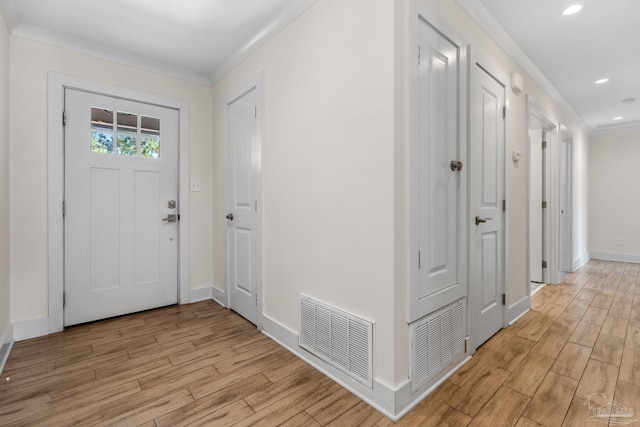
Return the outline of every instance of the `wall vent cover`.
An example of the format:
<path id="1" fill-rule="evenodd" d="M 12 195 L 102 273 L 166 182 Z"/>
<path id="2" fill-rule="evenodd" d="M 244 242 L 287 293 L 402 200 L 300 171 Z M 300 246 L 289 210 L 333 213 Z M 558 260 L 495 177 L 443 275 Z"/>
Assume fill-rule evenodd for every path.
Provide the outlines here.
<path id="1" fill-rule="evenodd" d="M 412 387 L 412 391 L 416 391 L 456 358 L 464 353 L 464 305 L 461 299 L 411 324 L 410 328 L 411 350 L 410 371 Z"/>
<path id="2" fill-rule="evenodd" d="M 346 373 L 354 379 L 370 388 L 373 388 L 373 323 L 362 319 L 306 296 L 300 294 L 299 346 Z"/>

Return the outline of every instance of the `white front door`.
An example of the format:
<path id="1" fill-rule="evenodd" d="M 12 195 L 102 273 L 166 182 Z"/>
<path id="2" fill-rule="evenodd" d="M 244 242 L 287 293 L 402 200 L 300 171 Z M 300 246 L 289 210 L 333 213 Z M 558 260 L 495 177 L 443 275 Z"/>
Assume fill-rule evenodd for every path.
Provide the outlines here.
<path id="1" fill-rule="evenodd" d="M 259 265 L 258 260 L 260 256 L 258 221 L 258 207 L 261 170 L 261 148 L 256 89 L 254 88 L 228 104 L 228 181 L 227 195 L 228 199 L 227 230 L 227 274 L 230 308 L 255 324 L 257 320 Z"/>
<path id="2" fill-rule="evenodd" d="M 469 272 L 470 336 L 472 343 L 472 348 L 476 348 L 503 327 L 504 259 L 504 213 L 503 209 L 505 162 L 505 121 L 503 108 L 505 104 L 505 86 L 476 63 L 472 70 L 470 114 L 470 163 L 469 167 L 470 181 L 469 185 L 470 203 L 469 208 L 471 225 L 469 256 L 470 267 Z"/>
<path id="3" fill-rule="evenodd" d="M 64 225 L 65 291 L 64 322 L 66 326 L 177 303 L 177 287 L 178 151 L 178 110 L 76 90 L 65 89 L 65 211 Z"/>
<path id="4" fill-rule="evenodd" d="M 414 152 L 410 160 L 410 169 L 414 171 L 411 179 L 418 184 L 411 186 L 411 199 L 417 201 L 417 209 L 413 209 L 411 222 L 416 226 L 417 238 L 412 238 L 412 275 L 410 291 L 410 320 L 414 321 L 446 305 L 466 296 L 466 286 L 462 283 L 460 271 L 461 265 L 460 237 L 464 235 L 461 228 L 461 187 L 466 171 L 456 166 L 461 161 L 459 140 L 460 96 L 459 92 L 461 48 L 424 20 L 419 19 L 418 30 L 417 86 L 416 129 Z"/>

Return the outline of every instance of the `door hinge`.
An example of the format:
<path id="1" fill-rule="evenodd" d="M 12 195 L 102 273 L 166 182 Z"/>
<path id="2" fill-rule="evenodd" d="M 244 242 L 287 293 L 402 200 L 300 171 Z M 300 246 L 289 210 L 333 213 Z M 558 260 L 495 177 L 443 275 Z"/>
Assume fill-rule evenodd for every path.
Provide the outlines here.
<path id="1" fill-rule="evenodd" d="M 464 353 L 468 352 L 467 351 L 467 349 L 468 339 L 465 339 L 464 342 Z"/>
<path id="2" fill-rule="evenodd" d="M 506 200 L 503 200 L 502 203 L 502 211 L 505 212 L 506 212 Z"/>
<path id="3" fill-rule="evenodd" d="M 255 118 L 257 118 L 257 106 L 253 107 L 255 108 Z"/>
<path id="4" fill-rule="evenodd" d="M 178 221 L 180 221 L 180 214 L 178 214 L 177 217 Z"/>
<path id="5" fill-rule="evenodd" d="M 62 203 L 62 213 L 63 219 L 66 215 L 66 203 L 64 200 Z"/>
<path id="6" fill-rule="evenodd" d="M 255 200 L 254 203 L 255 208 L 255 212 L 257 212 L 257 200 Z"/>
<path id="7" fill-rule="evenodd" d="M 421 63 L 421 48 L 422 47 L 418 46 L 418 65 L 422 64 Z"/>
<path id="8" fill-rule="evenodd" d="M 257 307 L 258 305 L 258 296 L 256 293 L 255 298 L 255 303 Z"/>
<path id="9" fill-rule="evenodd" d="M 66 124 L 66 111 L 63 111 L 62 116 L 62 123 L 64 127 Z"/>
<path id="10" fill-rule="evenodd" d="M 63 292 L 63 309 L 66 305 L 66 292 Z"/>
<path id="11" fill-rule="evenodd" d="M 542 268 L 545 269 L 543 268 L 547 268 L 547 262 L 543 260 L 541 264 L 542 264 Z"/>
<path id="12" fill-rule="evenodd" d="M 502 305 L 506 305 L 506 295 L 504 292 L 502 295 Z"/>
<path id="13" fill-rule="evenodd" d="M 546 149 L 547 147 L 547 141 L 544 141 L 543 139 L 542 144 L 542 149 Z"/>
<path id="14" fill-rule="evenodd" d="M 422 252 L 418 251 L 418 269 L 422 268 L 421 267 L 421 253 Z"/>
<path id="15" fill-rule="evenodd" d="M 506 105 L 502 107 L 502 113 L 503 119 L 506 119 Z"/>
<path id="16" fill-rule="evenodd" d="M 547 203 L 546 201 L 542 201 L 542 209 L 546 209 L 547 207 Z"/>

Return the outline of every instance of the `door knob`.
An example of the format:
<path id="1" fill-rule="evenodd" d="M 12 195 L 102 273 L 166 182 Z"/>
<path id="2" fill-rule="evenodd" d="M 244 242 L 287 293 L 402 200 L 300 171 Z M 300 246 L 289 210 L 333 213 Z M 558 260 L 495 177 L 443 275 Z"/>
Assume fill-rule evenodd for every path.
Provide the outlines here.
<path id="1" fill-rule="evenodd" d="M 233 213 L 230 213 L 226 215 L 226 219 L 231 220 L 229 221 L 233 221 L 234 217 Z"/>
<path id="2" fill-rule="evenodd" d="M 481 223 L 485 223 L 489 220 L 492 220 L 492 218 L 482 218 L 478 216 L 476 216 L 475 221 L 476 225 L 479 225 Z"/>
<path id="3" fill-rule="evenodd" d="M 162 221 L 165 221 L 170 223 L 178 221 L 177 220 L 177 215 L 175 214 L 168 214 L 167 217 L 162 219 Z"/>

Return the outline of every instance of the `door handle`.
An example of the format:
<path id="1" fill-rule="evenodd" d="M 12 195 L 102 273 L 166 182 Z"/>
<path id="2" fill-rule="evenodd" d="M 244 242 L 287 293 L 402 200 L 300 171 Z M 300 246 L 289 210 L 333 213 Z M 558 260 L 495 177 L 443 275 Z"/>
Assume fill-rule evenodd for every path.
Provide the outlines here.
<path id="1" fill-rule="evenodd" d="M 492 218 L 482 218 L 476 215 L 475 220 L 476 225 L 479 225 L 481 223 L 485 223 L 489 220 L 492 220 Z"/>
<path id="2" fill-rule="evenodd" d="M 231 220 L 229 221 L 233 221 L 234 217 L 233 213 L 230 213 L 226 215 L 226 219 Z"/>
<path id="3" fill-rule="evenodd" d="M 165 221 L 169 223 L 176 222 L 177 220 L 177 214 L 168 214 L 167 217 L 162 219 L 162 221 Z"/>

